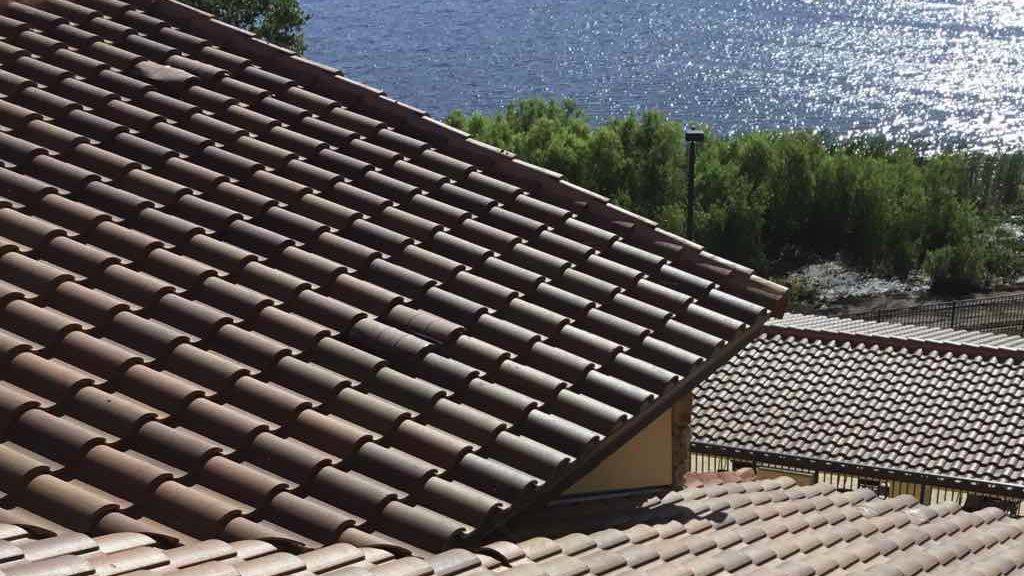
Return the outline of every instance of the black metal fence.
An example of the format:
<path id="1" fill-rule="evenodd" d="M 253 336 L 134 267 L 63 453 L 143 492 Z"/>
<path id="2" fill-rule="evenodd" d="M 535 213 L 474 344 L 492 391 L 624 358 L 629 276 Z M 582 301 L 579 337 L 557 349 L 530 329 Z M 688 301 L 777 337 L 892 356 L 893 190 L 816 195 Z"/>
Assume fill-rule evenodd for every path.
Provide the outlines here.
<path id="1" fill-rule="evenodd" d="M 1024 293 L 1011 295 L 927 304 L 904 308 L 879 310 L 847 315 L 848 318 L 867 320 L 891 322 L 933 327 L 958 329 L 1024 336 Z"/>

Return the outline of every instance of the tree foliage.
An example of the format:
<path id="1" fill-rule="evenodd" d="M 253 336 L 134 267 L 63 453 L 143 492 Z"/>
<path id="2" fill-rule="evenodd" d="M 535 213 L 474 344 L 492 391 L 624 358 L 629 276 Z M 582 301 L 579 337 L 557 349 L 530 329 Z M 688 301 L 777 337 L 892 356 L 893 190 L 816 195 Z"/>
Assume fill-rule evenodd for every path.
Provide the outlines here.
<path id="1" fill-rule="evenodd" d="M 184 0 L 189 4 L 211 13 L 219 19 L 252 32 L 263 39 L 301 54 L 306 48 L 303 32 L 303 28 L 309 17 L 302 9 L 298 0 Z"/>
<path id="2" fill-rule="evenodd" d="M 812 133 L 754 133 L 725 138 L 711 136 L 701 149 L 697 166 L 696 239 L 715 252 L 765 271 L 838 256 L 862 270 L 901 276 L 922 268 L 932 274 L 934 289 L 950 292 L 981 289 L 994 280 L 1018 274 L 1024 266 L 1020 241 L 999 228 L 1010 210 L 1020 209 L 1024 179 L 1024 153 L 991 155 L 954 151 L 925 157 L 911 149 L 873 138 L 835 145 Z M 510 150 L 526 160 L 564 173 L 569 179 L 612 198 L 620 204 L 659 221 L 668 229 L 681 233 L 685 225 L 686 202 L 685 181 L 686 160 L 682 125 L 657 112 L 634 114 L 595 127 L 575 102 L 531 99 L 514 103 L 492 117 L 452 112 L 447 121 L 485 141 Z"/>

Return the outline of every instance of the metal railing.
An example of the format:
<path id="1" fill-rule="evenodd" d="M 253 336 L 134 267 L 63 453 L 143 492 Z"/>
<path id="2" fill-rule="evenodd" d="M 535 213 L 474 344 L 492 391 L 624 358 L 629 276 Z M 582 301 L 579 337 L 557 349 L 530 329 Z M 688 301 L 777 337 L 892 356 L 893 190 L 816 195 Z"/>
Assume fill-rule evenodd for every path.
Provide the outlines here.
<path id="1" fill-rule="evenodd" d="M 866 320 L 890 322 L 940 328 L 947 328 L 1024 336 L 1024 293 L 1019 294 L 926 304 L 903 308 L 878 310 L 846 315 L 848 318 Z"/>
<path id="2" fill-rule="evenodd" d="M 930 505 L 946 502 L 955 502 L 970 511 L 991 507 L 999 508 L 1014 518 L 1024 517 L 1024 501 L 1021 497 L 968 488 L 954 488 L 930 482 L 925 478 L 914 480 L 901 480 L 864 471 L 856 472 L 828 467 L 805 467 L 781 464 L 776 461 L 766 461 L 762 459 L 745 457 L 741 459 L 694 450 L 690 455 L 690 471 L 695 473 L 708 472 L 722 472 L 744 468 L 753 468 L 759 478 L 770 478 L 781 475 L 791 477 L 800 484 L 826 483 L 842 491 L 870 488 L 880 499 L 902 495 L 910 495 L 923 504 Z"/>

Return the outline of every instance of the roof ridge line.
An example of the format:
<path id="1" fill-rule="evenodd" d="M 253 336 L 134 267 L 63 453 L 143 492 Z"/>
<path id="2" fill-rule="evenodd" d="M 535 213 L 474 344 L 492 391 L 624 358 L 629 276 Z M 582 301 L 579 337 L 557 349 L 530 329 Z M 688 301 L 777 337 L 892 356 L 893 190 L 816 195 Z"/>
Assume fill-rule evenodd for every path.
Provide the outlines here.
<path id="1" fill-rule="evenodd" d="M 517 184 L 529 183 L 549 198 L 557 198 L 563 206 L 603 222 L 627 241 L 647 240 L 657 253 L 673 262 L 690 261 L 728 292 L 751 300 L 767 308 L 776 316 L 781 316 L 788 302 L 788 288 L 754 274 L 752 269 L 709 253 L 700 245 L 658 226 L 657 222 L 613 204 L 609 198 L 567 181 L 562 174 L 517 158 L 515 154 L 477 140 L 467 133 L 433 118 L 425 111 L 388 97 L 384 91 L 347 78 L 340 70 L 312 61 L 293 52 L 260 39 L 251 33 L 216 19 L 212 14 L 175 0 L 137 0 L 136 4 L 184 28 L 201 31 L 201 36 L 221 39 L 218 43 L 246 56 L 258 55 L 261 67 L 280 71 L 282 66 L 308 85 L 327 92 L 344 93 L 346 97 L 357 101 L 389 124 L 400 126 L 419 138 L 428 135 L 443 141 L 446 147 L 457 149 L 459 154 Z"/>
<path id="2" fill-rule="evenodd" d="M 764 334 L 769 335 L 799 337 L 831 341 L 894 347 L 910 350 L 920 350 L 959 354 L 968 354 L 974 356 L 1018 360 L 1024 360 L 1024 350 L 1020 349 L 973 344 L 942 340 L 937 340 L 907 337 L 846 332 L 819 328 L 805 328 L 779 325 L 769 322 L 764 325 Z"/>

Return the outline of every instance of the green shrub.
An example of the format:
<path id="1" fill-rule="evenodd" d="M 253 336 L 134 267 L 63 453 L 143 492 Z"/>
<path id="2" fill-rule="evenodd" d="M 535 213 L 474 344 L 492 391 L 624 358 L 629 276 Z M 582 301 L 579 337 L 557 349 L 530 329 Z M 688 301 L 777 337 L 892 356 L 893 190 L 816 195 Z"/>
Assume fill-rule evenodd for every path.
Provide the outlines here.
<path id="1" fill-rule="evenodd" d="M 261 38 L 301 54 L 305 51 L 303 28 L 309 17 L 303 10 L 298 0 L 185 0 L 185 2 L 211 13 L 217 18 L 236 26 L 249 30 Z"/>
<path id="2" fill-rule="evenodd" d="M 790 280 L 778 280 L 785 283 L 789 290 L 787 296 L 791 306 L 796 304 L 809 305 L 813 305 L 818 304 L 821 300 L 821 295 L 817 287 L 807 280 L 800 278 L 794 278 Z"/>
<path id="3" fill-rule="evenodd" d="M 988 286 L 989 279 L 985 266 L 985 258 L 983 249 L 975 243 L 966 242 L 961 244 L 944 246 L 928 252 L 924 264 L 925 271 L 930 275 L 932 291 L 944 294 L 961 295 L 982 290 Z"/>
<path id="4" fill-rule="evenodd" d="M 721 255 L 761 270 L 839 256 L 863 271 L 904 276 L 924 266 L 933 275 L 936 290 L 971 290 L 1019 273 L 1024 267 L 1003 238 L 997 241 L 992 232 L 1024 195 L 1024 153 L 989 155 L 954 150 L 930 156 L 876 137 L 843 143 L 829 142 L 818 134 L 764 132 L 720 138 L 711 133 L 700 149 L 697 164 L 696 240 Z M 514 152 L 526 160 L 557 170 L 573 181 L 608 196 L 620 204 L 659 221 L 667 229 L 683 234 L 686 216 L 686 154 L 682 125 L 657 112 L 636 113 L 594 127 L 575 102 L 535 100 L 518 101 L 492 117 L 454 112 L 447 121 L 478 138 Z"/>

